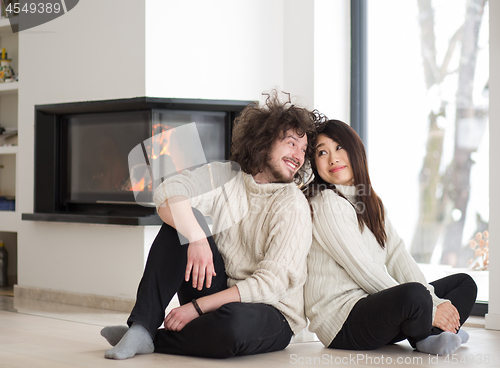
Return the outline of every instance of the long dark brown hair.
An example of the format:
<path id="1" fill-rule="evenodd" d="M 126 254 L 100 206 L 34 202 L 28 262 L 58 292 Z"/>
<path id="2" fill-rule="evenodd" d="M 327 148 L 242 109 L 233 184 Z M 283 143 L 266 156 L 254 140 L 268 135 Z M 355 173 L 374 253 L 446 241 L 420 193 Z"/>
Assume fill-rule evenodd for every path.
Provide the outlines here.
<path id="1" fill-rule="evenodd" d="M 273 144 L 277 139 L 285 137 L 285 133 L 292 128 L 300 137 L 307 136 L 308 145 L 305 157 L 313 157 L 315 149 L 316 133 L 316 124 L 319 115 L 316 111 L 312 111 L 292 105 L 288 97 L 288 102 L 280 102 L 278 91 L 272 91 L 268 96 L 264 105 L 260 106 L 256 103 L 249 104 L 235 120 L 232 133 L 231 160 L 238 163 L 244 172 L 251 175 L 255 175 L 262 171 L 269 159 Z M 307 161 L 298 171 L 294 177 L 294 181 L 298 184 L 302 183 L 304 174 L 308 168 Z"/>
<path id="2" fill-rule="evenodd" d="M 352 204 L 356 211 L 359 227 L 362 232 L 365 225 L 371 230 L 380 246 L 384 249 L 387 238 L 384 225 L 385 219 L 384 207 L 382 201 L 375 192 L 372 187 L 369 175 L 366 154 L 363 143 L 357 133 L 350 126 L 339 120 L 330 120 L 318 126 L 317 132 L 318 136 L 322 134 L 336 142 L 346 150 L 354 176 L 354 184 L 357 189 L 357 194 L 358 206 Z M 336 189 L 335 185 L 325 182 L 318 173 L 314 158 L 311 158 L 311 166 L 314 177 L 313 181 L 309 184 L 305 190 L 306 195 L 309 199 L 313 197 L 323 190 L 328 189 L 334 190 L 337 194 L 344 198 L 346 197 Z"/>

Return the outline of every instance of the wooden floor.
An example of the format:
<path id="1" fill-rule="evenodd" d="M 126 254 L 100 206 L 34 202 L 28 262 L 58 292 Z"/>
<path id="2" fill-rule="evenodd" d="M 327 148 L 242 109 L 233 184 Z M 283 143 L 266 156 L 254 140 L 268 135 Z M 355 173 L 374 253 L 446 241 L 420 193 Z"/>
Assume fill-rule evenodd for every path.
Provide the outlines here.
<path id="1" fill-rule="evenodd" d="M 359 367 L 376 366 L 407 366 L 430 367 L 444 366 L 449 367 L 500 367 L 500 331 L 493 331 L 480 328 L 481 320 L 465 328 L 470 334 L 470 341 L 459 349 L 454 356 L 444 357 L 437 357 L 415 351 L 405 342 L 383 348 L 376 351 L 350 351 L 326 349 L 312 334 L 305 332 L 299 336 L 284 351 L 247 357 L 240 357 L 223 360 L 204 359 L 157 354 L 141 355 L 125 361 L 112 361 L 104 358 L 104 352 L 110 347 L 100 335 L 102 326 L 124 324 L 127 316 L 123 313 L 44 302 L 24 300 L 14 300 L 13 296 L 0 296 L 0 368 L 35 368 L 86 367 L 92 368 L 107 367 L 185 367 L 250 367 L 254 368 L 302 366 L 347 366 L 354 365 Z"/>

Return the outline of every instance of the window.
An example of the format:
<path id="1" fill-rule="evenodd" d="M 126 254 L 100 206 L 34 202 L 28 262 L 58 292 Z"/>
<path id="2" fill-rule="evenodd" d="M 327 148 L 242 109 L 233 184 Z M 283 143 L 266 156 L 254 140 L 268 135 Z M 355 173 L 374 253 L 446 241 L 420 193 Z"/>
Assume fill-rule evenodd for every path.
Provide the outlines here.
<path id="1" fill-rule="evenodd" d="M 429 281 L 457 272 L 465 272 L 472 275 L 479 287 L 478 301 L 488 301 L 487 243 L 489 212 L 488 164 L 489 158 L 488 135 L 489 23 L 487 0 L 385 0 L 366 2 L 367 26 L 367 135 L 364 139 L 367 143 L 371 178 L 375 189 L 388 209 L 388 215 L 412 255 L 421 266 Z"/>

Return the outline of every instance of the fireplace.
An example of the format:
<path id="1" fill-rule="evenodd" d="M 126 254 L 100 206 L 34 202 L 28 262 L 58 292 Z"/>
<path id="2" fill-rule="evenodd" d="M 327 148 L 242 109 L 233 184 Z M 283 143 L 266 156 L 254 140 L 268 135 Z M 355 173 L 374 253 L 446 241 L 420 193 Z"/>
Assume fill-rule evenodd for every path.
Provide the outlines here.
<path id="1" fill-rule="evenodd" d="M 131 225 L 158 225 L 162 223 L 157 215 L 152 200 L 153 189 L 160 181 L 154 183 L 132 180 L 129 168 L 129 155 L 132 150 L 144 149 L 144 163 L 140 168 L 146 177 L 154 159 L 165 161 L 171 159 L 167 142 L 161 144 L 164 149 L 153 151 L 147 144 L 170 129 L 195 124 L 207 162 L 229 159 L 231 128 L 235 118 L 251 101 L 169 99 L 141 97 L 140 98 L 41 105 L 35 106 L 35 181 L 34 212 L 21 215 L 24 220 L 73 222 Z M 178 172 L 191 167 L 176 167 Z"/>

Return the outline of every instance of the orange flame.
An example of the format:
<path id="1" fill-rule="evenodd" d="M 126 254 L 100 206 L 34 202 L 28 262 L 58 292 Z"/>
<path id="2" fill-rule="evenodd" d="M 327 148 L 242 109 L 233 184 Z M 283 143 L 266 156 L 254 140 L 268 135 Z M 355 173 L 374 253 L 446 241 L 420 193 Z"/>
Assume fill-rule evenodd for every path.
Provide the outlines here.
<path id="1" fill-rule="evenodd" d="M 170 139 L 172 134 L 175 129 L 166 125 L 157 124 L 153 126 L 152 133 L 152 146 L 145 147 L 147 151 L 151 152 L 148 158 L 150 163 L 154 160 L 163 155 L 171 155 L 169 149 L 170 143 Z M 149 183 L 146 189 L 145 183 L 145 176 L 138 182 L 132 186 L 130 190 L 136 192 L 145 190 L 145 189 L 151 190 Z M 154 152 L 156 147 L 156 151 L 161 151 L 158 153 Z"/>
<path id="2" fill-rule="evenodd" d="M 174 129 L 170 129 L 154 136 L 153 137 L 153 146 L 151 152 L 151 156 L 150 158 L 154 160 L 155 159 L 162 155 L 170 155 L 169 148 L 171 135 Z M 156 147 L 160 147 L 161 151 L 157 154 L 154 153 L 154 148 Z"/>
<path id="3" fill-rule="evenodd" d="M 145 178 L 143 177 L 139 182 L 132 186 L 131 190 L 135 192 L 138 191 L 143 191 L 145 186 Z"/>

